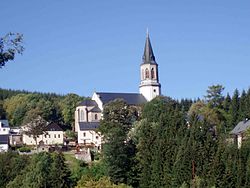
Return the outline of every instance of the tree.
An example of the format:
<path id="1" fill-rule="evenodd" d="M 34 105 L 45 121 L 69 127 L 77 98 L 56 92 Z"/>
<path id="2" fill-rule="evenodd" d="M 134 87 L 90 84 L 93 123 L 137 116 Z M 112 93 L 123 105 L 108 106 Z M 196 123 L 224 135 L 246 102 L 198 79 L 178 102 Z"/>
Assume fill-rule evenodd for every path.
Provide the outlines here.
<path id="1" fill-rule="evenodd" d="M 5 35 L 5 36 L 0 38 L 0 68 L 1 68 L 9 61 L 14 60 L 16 54 L 22 54 L 22 53 L 24 50 L 24 48 L 22 44 L 23 42 L 23 35 L 19 33 L 11 33 L 11 32 Z"/>
<path id="2" fill-rule="evenodd" d="M 25 169 L 29 163 L 30 157 L 28 156 L 23 155 L 19 155 L 16 153 L 12 152 L 9 152 L 5 153 L 1 153 L 0 156 L 0 187 L 3 188 L 11 181 L 15 179 L 23 169 Z"/>
<path id="3" fill-rule="evenodd" d="M 59 103 L 62 113 L 63 119 L 66 124 L 71 125 L 72 129 L 74 126 L 74 115 L 77 104 L 83 100 L 83 97 L 81 97 L 75 94 L 69 94 L 64 97 L 64 99 Z"/>
<path id="4" fill-rule="evenodd" d="M 70 178 L 70 172 L 67 166 L 66 166 L 64 157 L 62 153 L 57 153 L 57 152 L 52 154 L 52 158 L 53 162 L 51 166 L 50 176 L 49 180 L 50 179 L 49 183 L 51 187 L 60 188 L 67 188 L 71 187 L 72 183 L 71 179 Z"/>
<path id="5" fill-rule="evenodd" d="M 208 103 L 212 105 L 213 107 L 217 107 L 220 106 L 223 100 L 223 96 L 222 93 L 224 89 L 224 87 L 223 86 L 218 84 L 219 85 L 213 85 L 208 87 L 207 94 L 205 97 Z"/>
<path id="6" fill-rule="evenodd" d="M 103 113 L 103 119 L 100 124 L 100 131 L 104 138 L 105 143 L 103 149 L 104 160 L 106 164 L 107 168 L 107 172 L 110 177 L 112 182 L 117 183 L 124 183 L 128 184 L 133 185 L 137 184 L 133 171 L 135 152 L 135 145 L 132 140 L 128 137 L 128 133 L 131 128 L 133 123 L 137 118 L 137 112 L 135 108 L 131 106 L 129 106 L 122 100 L 117 99 L 105 105 Z"/>
<path id="7" fill-rule="evenodd" d="M 46 131 L 45 129 L 47 125 L 47 123 L 39 114 L 38 116 L 36 111 L 31 111 L 30 110 L 29 115 L 27 115 L 24 121 L 24 134 L 29 135 L 27 136 L 32 136 L 35 141 L 36 145 L 36 149 L 37 147 L 37 138 L 38 136 L 46 133 Z"/>

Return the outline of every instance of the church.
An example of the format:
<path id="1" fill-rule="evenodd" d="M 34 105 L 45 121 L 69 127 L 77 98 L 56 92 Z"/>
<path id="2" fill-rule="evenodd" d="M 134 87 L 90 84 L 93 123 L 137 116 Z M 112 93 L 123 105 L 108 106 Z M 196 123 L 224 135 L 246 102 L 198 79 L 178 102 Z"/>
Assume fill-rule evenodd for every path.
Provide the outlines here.
<path id="1" fill-rule="evenodd" d="M 91 100 L 86 100 L 82 102 L 76 107 L 75 116 L 75 130 L 78 135 L 78 145 L 89 145 L 94 146 L 99 150 L 101 146 L 102 140 L 100 133 L 94 131 L 99 127 L 99 123 L 102 116 L 102 112 L 105 104 L 111 101 L 119 98 L 124 100 L 128 104 L 137 106 L 150 101 L 157 96 L 161 95 L 161 85 L 159 81 L 158 69 L 158 65 L 155 60 L 155 58 L 150 40 L 149 35 L 147 31 L 146 41 L 144 49 L 144 53 L 142 58 L 142 62 L 140 66 L 140 78 L 139 93 L 116 93 L 98 92 L 94 92 Z"/>

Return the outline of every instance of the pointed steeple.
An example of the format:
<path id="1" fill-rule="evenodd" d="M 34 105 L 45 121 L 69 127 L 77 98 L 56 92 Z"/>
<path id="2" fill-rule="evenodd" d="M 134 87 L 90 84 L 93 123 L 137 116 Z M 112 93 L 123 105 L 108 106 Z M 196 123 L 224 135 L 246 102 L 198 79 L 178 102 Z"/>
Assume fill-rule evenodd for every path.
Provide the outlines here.
<path id="1" fill-rule="evenodd" d="M 144 53 L 142 58 L 143 60 L 143 64 L 156 64 L 155 59 L 155 58 L 151 44 L 149 36 L 148 28 L 147 30 L 146 42 L 145 44 Z"/>

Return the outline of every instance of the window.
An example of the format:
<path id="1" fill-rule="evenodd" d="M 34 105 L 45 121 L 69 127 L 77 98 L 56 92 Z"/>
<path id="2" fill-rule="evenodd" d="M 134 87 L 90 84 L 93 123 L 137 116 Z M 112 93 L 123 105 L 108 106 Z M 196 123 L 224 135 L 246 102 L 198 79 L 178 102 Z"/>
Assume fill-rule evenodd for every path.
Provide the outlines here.
<path id="1" fill-rule="evenodd" d="M 43 136 L 46 138 L 46 135 Z"/>
<path id="2" fill-rule="evenodd" d="M 54 138 L 56 138 L 56 134 L 54 134 Z"/>
<path id="3" fill-rule="evenodd" d="M 60 138 L 60 134 L 58 134 L 58 138 Z"/>
<path id="4" fill-rule="evenodd" d="M 98 140 L 98 138 L 100 137 L 96 136 L 96 140 Z"/>
<path id="5" fill-rule="evenodd" d="M 152 68 L 151 71 L 151 78 L 154 79 L 155 77 L 154 68 Z"/>
<path id="6" fill-rule="evenodd" d="M 79 111 L 81 112 L 80 116 L 81 115 L 80 119 L 82 120 L 80 121 L 84 121 L 84 111 L 83 110 Z"/>
<path id="7" fill-rule="evenodd" d="M 86 135 L 85 131 L 83 134 L 84 138 Z"/>
<path id="8" fill-rule="evenodd" d="M 95 118 L 96 121 L 98 119 L 98 115 L 96 113 L 94 118 Z"/>
<path id="9" fill-rule="evenodd" d="M 4 131 L 7 129 L 3 128 L 3 132 Z"/>
<path id="10" fill-rule="evenodd" d="M 50 139 L 50 135 L 48 135 L 49 137 Z"/>
<path id="11" fill-rule="evenodd" d="M 147 67 L 145 70 L 145 78 L 148 79 L 149 77 L 149 71 Z"/>

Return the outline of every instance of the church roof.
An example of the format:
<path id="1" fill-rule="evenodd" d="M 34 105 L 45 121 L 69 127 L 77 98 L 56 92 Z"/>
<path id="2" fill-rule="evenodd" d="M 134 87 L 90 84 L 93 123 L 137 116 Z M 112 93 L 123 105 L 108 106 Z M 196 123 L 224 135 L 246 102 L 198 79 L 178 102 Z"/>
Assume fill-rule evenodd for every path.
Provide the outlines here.
<path id="1" fill-rule="evenodd" d="M 142 60 L 143 58 L 143 64 L 157 64 L 155 60 L 155 58 L 152 47 L 149 36 L 148 31 L 147 34 L 146 41 L 145 45 L 143 57 Z"/>
<path id="2" fill-rule="evenodd" d="M 230 133 L 233 134 L 237 135 L 242 133 L 245 132 L 249 127 L 250 129 L 250 120 L 247 120 L 239 122 L 236 126 Z"/>
<path id="3" fill-rule="evenodd" d="M 101 109 L 97 106 L 96 106 L 90 110 L 88 111 L 91 112 L 101 112 Z"/>
<path id="4" fill-rule="evenodd" d="M 78 104 L 78 106 L 98 106 L 96 102 L 94 100 L 88 99 L 86 100 L 85 100 Z"/>
<path id="5" fill-rule="evenodd" d="M 94 130 L 98 128 L 99 126 L 99 122 L 79 122 L 79 126 L 81 131 L 88 130 Z"/>
<path id="6" fill-rule="evenodd" d="M 123 99 L 127 104 L 132 105 L 138 105 L 148 102 L 142 94 L 134 93 L 111 93 L 101 92 L 97 92 L 97 95 L 99 95 L 100 100 L 105 104 L 113 100 L 118 99 Z"/>

